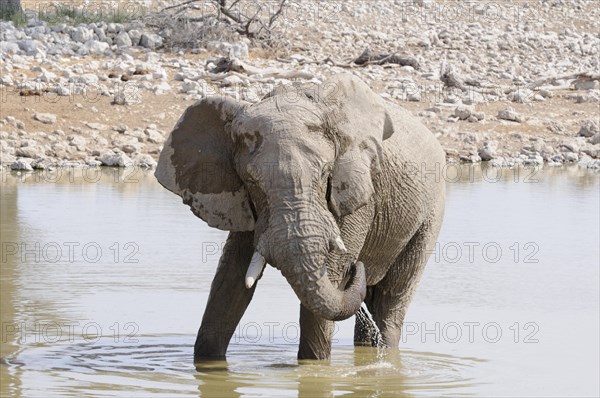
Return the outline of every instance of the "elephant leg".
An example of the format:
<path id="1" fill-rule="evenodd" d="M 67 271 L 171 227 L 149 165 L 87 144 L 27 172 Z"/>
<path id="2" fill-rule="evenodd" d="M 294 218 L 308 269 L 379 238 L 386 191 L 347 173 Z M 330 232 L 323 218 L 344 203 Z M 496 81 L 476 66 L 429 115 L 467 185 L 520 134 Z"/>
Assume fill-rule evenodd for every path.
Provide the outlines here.
<path id="1" fill-rule="evenodd" d="M 237 326 L 253 296 L 256 286 L 256 282 L 250 290 L 245 287 L 245 275 L 253 253 L 253 232 L 231 232 L 228 237 L 214 278 L 212 282 L 209 297 L 200 328 L 197 335 L 194 350 L 194 359 L 224 359 L 228 345 Z"/>
<path id="2" fill-rule="evenodd" d="M 398 347 L 401 335 L 401 331 L 406 311 L 411 301 L 428 259 L 434 248 L 440 226 L 434 219 L 425 222 L 409 242 L 383 279 L 373 288 L 372 295 L 366 303 L 381 333 L 381 345 L 387 347 Z"/>
<path id="3" fill-rule="evenodd" d="M 334 322 L 315 316 L 312 312 L 302 305 L 300 305 L 300 341 L 298 355 L 298 359 L 314 359 L 321 360 L 330 358 L 334 326 Z"/>

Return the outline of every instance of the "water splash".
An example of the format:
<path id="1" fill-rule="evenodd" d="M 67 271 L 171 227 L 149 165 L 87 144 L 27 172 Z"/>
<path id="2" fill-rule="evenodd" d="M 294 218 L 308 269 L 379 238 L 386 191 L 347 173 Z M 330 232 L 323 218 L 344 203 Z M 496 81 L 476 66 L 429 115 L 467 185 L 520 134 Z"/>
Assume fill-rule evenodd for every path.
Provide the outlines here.
<path id="1" fill-rule="evenodd" d="M 382 340 L 380 331 L 371 315 L 367 309 L 365 304 L 363 303 L 360 309 L 356 314 L 357 328 L 357 335 L 355 339 L 357 343 L 368 345 L 378 348 L 382 346 Z"/>

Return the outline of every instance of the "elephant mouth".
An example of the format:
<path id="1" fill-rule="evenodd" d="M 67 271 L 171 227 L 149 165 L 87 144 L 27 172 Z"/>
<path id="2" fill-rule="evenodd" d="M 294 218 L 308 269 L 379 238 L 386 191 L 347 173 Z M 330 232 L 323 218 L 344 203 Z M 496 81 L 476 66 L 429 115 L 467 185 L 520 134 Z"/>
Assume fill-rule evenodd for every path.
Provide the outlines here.
<path id="1" fill-rule="evenodd" d="M 273 264 L 267 261 L 265 257 L 257 250 L 255 250 L 247 270 L 245 278 L 247 287 L 251 288 L 264 269 L 267 263 L 280 271 L 283 269 L 277 263 Z M 347 252 L 344 242 L 341 236 L 337 235 L 329 240 L 329 251 L 338 254 L 343 254 Z"/>
<path id="2" fill-rule="evenodd" d="M 341 289 L 329 279 L 326 263 L 326 253 L 311 250 L 311 242 L 313 248 L 319 247 L 325 251 L 342 253 L 347 250 L 341 237 L 338 235 L 328 240 L 329 246 L 313 242 L 311 238 L 287 242 L 289 251 L 285 251 L 282 245 L 276 253 L 269 252 L 281 261 L 268 262 L 281 271 L 299 299 L 302 305 L 319 317 L 330 320 L 342 320 L 354 315 L 359 308 L 366 294 L 366 278 L 363 263 L 357 262 L 350 267 L 350 277 L 346 286 Z M 245 286 L 249 289 L 254 287 L 257 281 L 262 275 L 267 264 L 267 259 L 261 252 L 263 240 L 259 238 L 259 244 L 250 261 L 245 276 Z"/>

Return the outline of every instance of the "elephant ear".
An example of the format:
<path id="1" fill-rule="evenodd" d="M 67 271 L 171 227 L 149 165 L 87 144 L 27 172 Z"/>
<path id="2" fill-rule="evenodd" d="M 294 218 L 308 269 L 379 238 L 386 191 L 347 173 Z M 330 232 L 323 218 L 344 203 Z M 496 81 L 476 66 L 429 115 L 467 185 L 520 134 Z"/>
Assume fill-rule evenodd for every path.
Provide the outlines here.
<path id="1" fill-rule="evenodd" d="M 338 142 L 339 152 L 333 168 L 331 180 L 331 194 L 330 203 L 333 211 L 339 217 L 349 214 L 367 204 L 374 192 L 372 178 L 380 172 L 380 162 L 382 154 L 382 142 L 395 134 L 392 119 L 388 113 L 385 101 L 360 79 L 348 74 L 342 74 L 331 79 L 324 83 L 323 94 L 322 98 L 331 113 L 329 119 Z"/>
<path id="2" fill-rule="evenodd" d="M 189 205 L 193 213 L 213 227 L 230 231 L 252 231 L 254 227 L 254 219 L 248 194 L 241 180 L 235 170 L 232 147 L 232 140 L 226 125 L 244 105 L 231 99 L 219 97 L 208 97 L 188 107 L 166 141 L 160 156 L 155 175 L 160 184 L 174 193 L 182 197 L 185 204 Z"/>

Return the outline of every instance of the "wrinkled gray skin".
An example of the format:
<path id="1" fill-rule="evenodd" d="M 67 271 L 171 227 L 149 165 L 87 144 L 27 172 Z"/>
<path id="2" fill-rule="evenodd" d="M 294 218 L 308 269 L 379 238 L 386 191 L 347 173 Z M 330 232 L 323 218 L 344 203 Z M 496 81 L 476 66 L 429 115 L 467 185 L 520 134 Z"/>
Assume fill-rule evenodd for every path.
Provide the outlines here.
<path id="1" fill-rule="evenodd" d="M 356 313 L 364 300 L 381 332 L 382 345 L 398 347 L 402 322 L 427 259 L 435 243 L 443 219 L 445 188 L 440 176 L 424 173 L 444 164 L 445 154 L 432 133 L 402 108 L 385 101 L 358 78 L 344 74 L 326 81 L 322 86 L 302 85 L 277 89 L 258 103 L 251 105 L 220 97 L 207 98 L 189 107 L 166 142 L 155 175 L 162 185 L 180 196 L 196 215 L 214 227 L 230 231 L 212 286 L 206 309 L 195 345 L 195 360 L 224 358 L 231 337 L 257 286 L 247 289 L 245 276 L 254 252 L 260 253 L 269 264 L 279 269 L 301 301 L 299 359 L 327 359 L 330 355 L 334 320 L 346 319 Z M 357 326 L 355 333 L 356 344 L 369 344 L 370 338 Z M 347 251 L 333 244 L 339 235 Z"/>

